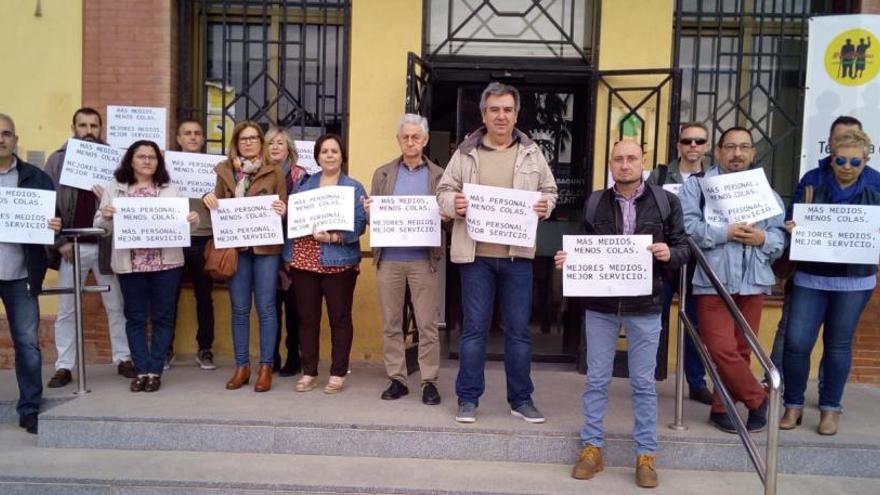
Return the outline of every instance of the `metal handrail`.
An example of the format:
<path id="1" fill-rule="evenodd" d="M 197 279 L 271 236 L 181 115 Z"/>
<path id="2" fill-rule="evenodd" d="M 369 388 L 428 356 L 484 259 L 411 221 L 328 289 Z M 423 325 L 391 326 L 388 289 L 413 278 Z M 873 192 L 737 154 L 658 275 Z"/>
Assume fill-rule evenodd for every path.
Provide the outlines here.
<path id="1" fill-rule="evenodd" d="M 763 484 L 765 495 L 775 495 L 777 486 L 778 460 L 778 422 L 782 382 L 779 373 L 761 346 L 755 333 L 710 265 L 702 251 L 692 238 L 688 237 L 688 244 L 693 257 L 706 274 L 715 290 L 733 319 L 736 327 L 745 339 L 767 376 L 769 384 L 769 405 L 767 417 L 767 441 L 765 458 L 761 457 L 758 447 L 747 430 L 743 421 L 737 412 L 734 401 L 724 385 L 705 345 L 685 310 L 687 299 L 687 266 L 682 267 L 679 291 L 679 313 L 677 361 L 676 368 L 675 421 L 669 427 L 678 430 L 686 430 L 683 420 L 684 380 L 684 350 L 685 330 L 689 334 L 722 402 L 726 409 L 757 473 Z"/>
<path id="2" fill-rule="evenodd" d="M 89 392 L 86 385 L 84 332 L 83 328 L 82 293 L 101 293 L 110 291 L 110 286 L 106 285 L 84 286 L 81 277 L 80 249 L 79 238 L 89 236 L 104 236 L 107 232 L 101 228 L 68 228 L 61 231 L 60 235 L 71 239 L 73 243 L 73 273 L 74 283 L 73 287 L 55 287 L 45 288 L 41 291 L 41 295 L 51 295 L 74 294 L 75 327 L 77 370 L 77 388 L 74 394 L 81 395 Z"/>

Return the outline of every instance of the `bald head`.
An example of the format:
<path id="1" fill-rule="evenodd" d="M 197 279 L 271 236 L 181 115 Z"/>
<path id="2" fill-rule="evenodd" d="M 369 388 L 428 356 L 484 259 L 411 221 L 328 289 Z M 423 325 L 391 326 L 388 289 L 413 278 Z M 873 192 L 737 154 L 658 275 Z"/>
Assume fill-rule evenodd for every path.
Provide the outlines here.
<path id="1" fill-rule="evenodd" d="M 614 144 L 609 163 L 609 168 L 611 169 L 612 177 L 617 184 L 628 184 L 637 183 L 641 181 L 644 165 L 643 150 L 638 142 L 631 140 L 623 140 Z"/>

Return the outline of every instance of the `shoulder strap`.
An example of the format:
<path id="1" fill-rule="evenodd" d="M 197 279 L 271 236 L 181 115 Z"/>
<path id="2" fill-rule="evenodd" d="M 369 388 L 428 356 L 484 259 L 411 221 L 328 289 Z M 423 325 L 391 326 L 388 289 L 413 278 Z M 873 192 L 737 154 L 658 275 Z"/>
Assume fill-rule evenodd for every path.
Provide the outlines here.
<path id="1" fill-rule="evenodd" d="M 657 166 L 659 169 L 657 181 L 657 185 L 661 186 L 664 185 L 667 178 L 668 172 L 668 165 L 662 164 Z"/>
<path id="2" fill-rule="evenodd" d="M 662 221 L 665 222 L 671 213 L 671 208 L 668 197 L 665 190 L 662 187 L 653 185 L 647 185 L 652 193 L 660 211 Z"/>
<path id="3" fill-rule="evenodd" d="M 587 223 L 594 224 L 597 209 L 603 195 L 606 190 L 599 190 L 592 192 L 588 198 L 584 213 L 584 217 Z"/>

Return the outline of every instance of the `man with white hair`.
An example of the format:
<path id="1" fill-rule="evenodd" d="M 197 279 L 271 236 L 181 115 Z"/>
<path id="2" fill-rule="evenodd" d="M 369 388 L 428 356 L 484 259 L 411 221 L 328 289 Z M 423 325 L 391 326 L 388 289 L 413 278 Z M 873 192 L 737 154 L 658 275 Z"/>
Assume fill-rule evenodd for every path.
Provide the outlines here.
<path id="1" fill-rule="evenodd" d="M 376 266 L 383 320 L 384 363 L 391 384 L 381 395 L 382 400 L 396 400 L 408 394 L 405 347 L 402 316 L 406 289 L 409 285 L 419 340 L 418 357 L 422 388 L 422 402 L 427 405 L 438 405 L 442 400 L 437 388 L 440 354 L 438 332 L 439 307 L 438 302 L 438 280 L 437 269 L 444 255 L 440 247 L 386 247 L 373 249 L 373 262 Z M 418 114 L 404 114 L 397 128 L 397 141 L 402 154 L 374 171 L 370 194 L 382 196 L 395 195 L 433 195 L 444 171 L 422 153 L 429 139 L 428 120 Z M 365 200 L 365 207 L 369 213 L 369 200 Z"/>

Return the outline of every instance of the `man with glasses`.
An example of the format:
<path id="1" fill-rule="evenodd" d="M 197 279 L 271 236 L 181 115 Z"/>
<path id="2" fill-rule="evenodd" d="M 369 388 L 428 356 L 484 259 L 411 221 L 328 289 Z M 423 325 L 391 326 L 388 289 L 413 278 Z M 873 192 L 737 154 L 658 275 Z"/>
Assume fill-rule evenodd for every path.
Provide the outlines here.
<path id="1" fill-rule="evenodd" d="M 776 281 L 770 264 L 783 253 L 786 237 L 782 214 L 754 223 L 738 223 L 723 225 L 707 222 L 704 212 L 705 204 L 699 180 L 686 181 L 680 193 L 686 231 L 702 249 L 708 261 L 752 329 L 757 333 L 759 328 L 764 298 Z M 758 432 L 766 428 L 768 403 L 766 391 L 752 373 L 750 367 L 750 349 L 706 273 L 698 266 L 692 280 L 701 335 L 723 382 L 734 400 L 743 402 L 749 411 L 746 427 L 751 432 Z M 706 171 L 705 177 L 737 173 L 755 168 L 755 152 L 750 131 L 741 127 L 732 127 L 723 132 L 715 151 L 718 164 Z M 709 423 L 724 432 L 735 433 L 734 423 L 727 414 L 716 390 L 713 395 Z M 780 207 L 784 207 L 781 199 L 774 191 L 774 197 Z"/>
<path id="2" fill-rule="evenodd" d="M 19 426 L 32 434 L 38 434 L 38 420 L 42 399 L 41 367 L 42 359 L 38 339 L 38 330 L 40 314 L 38 297 L 42 289 L 42 284 L 47 268 L 46 246 L 35 244 L 16 244 L 0 242 L 0 299 L 4 306 L 14 350 L 16 377 L 20 394 L 16 409 L 19 416 Z M 17 138 L 14 121 L 7 115 L 0 113 L 0 187 L 53 190 L 52 180 L 40 169 L 19 159 L 15 153 Z M 46 226 L 57 233 L 61 228 L 61 219 L 51 218 Z"/>
<path id="3" fill-rule="evenodd" d="M 79 241 L 81 273 L 84 281 L 91 270 L 99 285 L 108 285 L 111 291 L 100 294 L 107 316 L 113 363 L 117 365 L 118 374 L 130 379 L 137 377 L 131 358 L 125 329 L 126 321 L 124 316 L 122 298 L 117 279 L 111 269 L 112 237 L 81 237 Z M 94 185 L 91 191 L 78 189 L 60 184 L 67 144 L 66 142 L 48 158 L 45 170 L 57 189 L 56 208 L 64 228 L 91 228 L 103 191 L 100 185 Z M 71 382 L 71 370 L 76 363 L 75 338 L 75 299 L 73 294 L 59 295 L 59 305 L 55 325 L 55 344 L 57 349 L 56 372 L 47 384 L 49 388 L 63 387 Z M 105 145 L 100 139 L 102 122 L 100 114 L 94 108 L 82 107 L 74 113 L 71 127 L 73 138 Z M 49 255 L 49 266 L 58 270 L 58 286 L 74 286 L 73 261 L 73 244 L 67 238 L 59 237 Z"/>
<path id="4" fill-rule="evenodd" d="M 647 184 L 662 186 L 669 184 L 682 184 L 694 175 L 700 175 L 711 164 L 706 154 L 709 148 L 708 139 L 708 130 L 703 123 L 689 122 L 681 125 L 677 149 L 680 157 L 666 165 L 660 165 L 653 170 L 646 181 Z M 711 405 L 712 395 L 705 382 L 705 369 L 691 337 L 688 333 L 685 338 L 684 370 L 689 389 L 689 399 Z M 664 332 L 668 332 L 670 311 L 673 296 L 679 289 L 679 274 L 664 270 L 663 287 L 663 300 L 661 320 Z M 695 299 L 689 296 L 685 310 L 693 325 L 698 326 Z M 690 279 L 693 275 L 693 264 L 690 262 L 688 274 L 689 295 L 690 293 Z"/>

